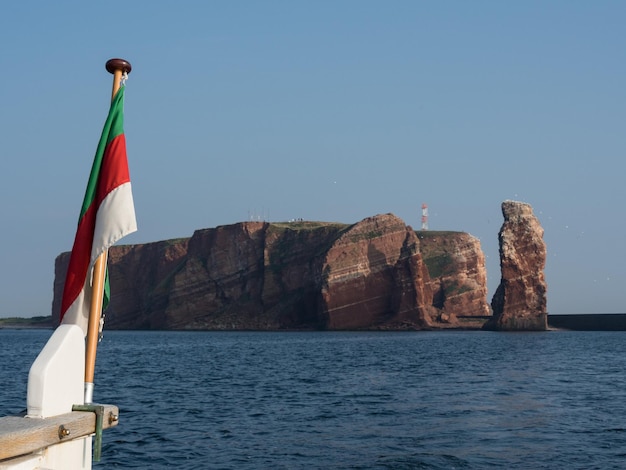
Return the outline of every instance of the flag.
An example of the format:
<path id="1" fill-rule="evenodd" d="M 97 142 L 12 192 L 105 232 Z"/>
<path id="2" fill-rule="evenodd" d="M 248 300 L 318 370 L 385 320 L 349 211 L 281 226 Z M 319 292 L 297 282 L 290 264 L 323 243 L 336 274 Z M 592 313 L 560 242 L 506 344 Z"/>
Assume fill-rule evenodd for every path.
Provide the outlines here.
<path id="1" fill-rule="evenodd" d="M 113 99 L 95 155 L 80 215 L 65 282 L 61 306 L 60 321 L 64 323 L 78 324 L 87 333 L 90 306 L 92 294 L 92 276 L 94 264 L 97 258 L 120 239 L 137 230 L 127 157 L 123 123 L 124 86 L 121 86 Z M 105 286 L 104 309 L 108 301 L 108 286 Z"/>

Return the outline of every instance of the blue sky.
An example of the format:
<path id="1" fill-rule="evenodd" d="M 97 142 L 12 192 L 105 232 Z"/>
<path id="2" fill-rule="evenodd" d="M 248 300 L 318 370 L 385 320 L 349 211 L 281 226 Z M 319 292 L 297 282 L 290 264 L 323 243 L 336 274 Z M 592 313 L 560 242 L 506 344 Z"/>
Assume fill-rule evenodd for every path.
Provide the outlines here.
<path id="1" fill-rule="evenodd" d="M 479 238 L 487 258 L 489 301 L 500 279 L 497 235 L 502 222 L 500 203 L 508 198 L 530 203 L 544 228 L 548 252 L 546 271 L 549 313 L 626 313 L 626 236 L 624 168 L 626 153 L 626 1 L 390 1 L 342 0 L 336 1 L 187 1 L 179 2 L 131 1 L 116 4 L 96 2 L 9 2 L 0 8 L 1 59 L 4 67 L 1 101 L 0 213 L 3 221 L 0 243 L 0 316 L 48 315 L 51 307 L 55 256 L 71 247 L 88 173 L 110 100 L 111 76 L 103 69 L 107 58 L 123 57 L 133 64 L 126 91 L 126 135 L 139 230 L 122 243 L 142 243 L 192 235 L 193 230 L 244 221 L 252 212 L 278 222 L 294 218 L 352 223 L 379 213 L 394 213 L 418 229 L 422 203 L 429 204 L 431 229 L 466 231 Z"/>

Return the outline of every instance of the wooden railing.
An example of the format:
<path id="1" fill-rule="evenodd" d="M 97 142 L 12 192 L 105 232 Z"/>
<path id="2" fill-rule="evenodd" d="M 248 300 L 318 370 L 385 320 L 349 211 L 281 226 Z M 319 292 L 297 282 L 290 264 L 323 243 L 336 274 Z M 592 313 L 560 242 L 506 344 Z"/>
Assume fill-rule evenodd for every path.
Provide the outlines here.
<path id="1" fill-rule="evenodd" d="M 97 413 L 90 411 L 74 411 L 45 419 L 16 416 L 0 417 L 0 463 L 4 460 L 28 454 L 48 447 L 57 444 L 98 433 L 97 418 Z M 98 405 L 100 408 L 102 429 L 106 429 L 117 425 L 119 411 L 117 406 L 111 405 Z"/>

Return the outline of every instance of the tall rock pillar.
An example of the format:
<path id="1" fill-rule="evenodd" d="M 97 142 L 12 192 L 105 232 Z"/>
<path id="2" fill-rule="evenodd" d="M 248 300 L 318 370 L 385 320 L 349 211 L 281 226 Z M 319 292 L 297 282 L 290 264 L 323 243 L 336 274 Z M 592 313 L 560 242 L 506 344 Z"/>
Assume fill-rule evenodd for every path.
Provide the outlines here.
<path id="1" fill-rule="evenodd" d="M 544 272 L 546 260 L 546 247 L 543 237 L 544 231 L 529 204 L 515 201 L 503 201 L 502 206 L 504 221 L 499 233 L 499 244 L 501 275 L 501 282 L 492 299 L 493 318 L 485 324 L 484 329 L 503 331 L 542 331 L 547 329 L 547 288 Z"/>

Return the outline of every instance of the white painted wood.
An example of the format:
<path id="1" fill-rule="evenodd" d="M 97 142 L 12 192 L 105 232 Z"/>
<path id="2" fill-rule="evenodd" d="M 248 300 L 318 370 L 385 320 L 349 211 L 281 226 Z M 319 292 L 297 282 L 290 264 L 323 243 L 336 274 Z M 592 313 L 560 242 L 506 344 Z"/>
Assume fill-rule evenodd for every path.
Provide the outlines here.
<path id="1" fill-rule="evenodd" d="M 90 470 L 92 466 L 91 437 L 85 437 L 74 440 L 63 441 L 58 438 L 58 425 L 54 420 L 64 414 L 71 413 L 73 404 L 84 404 L 85 343 L 82 329 L 75 325 L 60 325 L 54 332 L 31 367 L 29 374 L 27 393 L 27 415 L 16 427 L 34 428 L 38 430 L 26 441 L 33 443 L 29 439 L 54 439 L 56 432 L 56 443 L 28 455 L 10 460 L 3 460 L 0 464 L 0 470 Z M 19 438 L 10 438 L 1 445 L 4 450 L 17 450 L 17 445 L 21 442 Z M 11 421 L 3 419 L 3 434 Z M 95 430 L 95 414 L 87 413 L 93 421 Z M 51 430 L 44 430 L 49 423 L 53 426 Z"/>
<path id="2" fill-rule="evenodd" d="M 28 380 L 27 399 L 27 417 L 44 418 L 70 412 L 74 404 L 84 404 L 84 397 L 85 343 L 82 329 L 75 325 L 66 325 L 62 324 L 56 329 L 31 367 Z"/>

